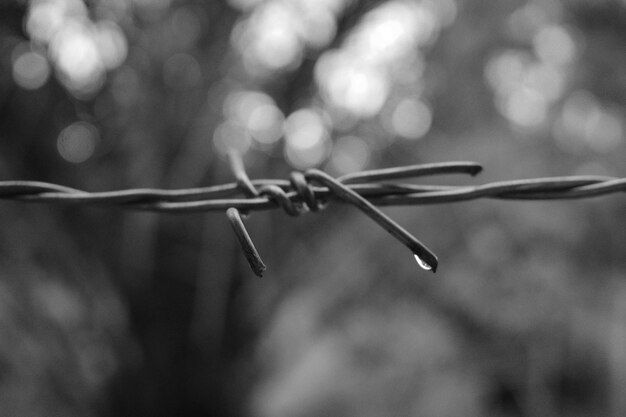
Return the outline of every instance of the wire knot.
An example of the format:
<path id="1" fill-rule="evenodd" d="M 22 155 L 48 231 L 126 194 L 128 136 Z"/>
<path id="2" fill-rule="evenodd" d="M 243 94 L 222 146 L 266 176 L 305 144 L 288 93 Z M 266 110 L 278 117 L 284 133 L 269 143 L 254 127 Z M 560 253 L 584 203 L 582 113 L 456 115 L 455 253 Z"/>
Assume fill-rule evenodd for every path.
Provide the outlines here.
<path id="1" fill-rule="evenodd" d="M 304 173 L 297 171 L 290 173 L 290 185 L 295 195 L 289 195 L 284 189 L 277 185 L 273 184 L 265 185 L 259 188 L 257 195 L 266 197 L 275 203 L 280 207 L 289 215 L 295 217 L 310 211 L 315 212 L 325 208 L 325 203 L 317 194 Z M 249 180 L 247 184 L 252 184 Z"/>
<path id="2" fill-rule="evenodd" d="M 348 184 L 374 180 L 393 179 L 447 173 L 463 173 L 474 175 L 482 169 L 476 163 L 449 163 L 418 165 L 407 167 L 386 169 L 350 174 L 336 179 L 321 171 L 313 169 L 304 172 L 292 171 L 288 184 L 277 182 L 262 185 L 258 190 L 248 177 L 241 156 L 233 151 L 229 156 L 231 170 L 236 179 L 237 188 L 250 200 L 265 196 L 266 202 L 270 202 L 280 207 L 290 216 L 296 216 L 309 211 L 317 212 L 326 206 L 325 196 L 333 197 L 355 206 L 377 223 L 412 251 L 419 265 L 435 273 L 438 263 L 436 255 L 416 238 L 378 209 L 364 197 L 354 190 Z M 260 277 L 265 267 L 247 232 L 236 207 L 230 207 L 227 211 L 227 216 L 234 230 L 245 255 L 254 272 Z M 324 188 L 315 189 L 310 182 L 315 181 Z"/>
<path id="3" fill-rule="evenodd" d="M 290 174 L 290 183 L 300 200 L 308 210 L 315 212 L 325 208 L 325 202 L 318 198 L 312 186 L 307 179 L 304 173 L 297 171 L 295 171 Z"/>
<path id="4" fill-rule="evenodd" d="M 317 212 L 325 208 L 326 204 L 316 193 L 313 187 L 303 172 L 295 171 L 290 174 L 290 185 L 295 195 L 290 195 L 280 186 L 271 184 L 262 186 L 259 190 L 258 195 L 265 196 L 279 206 L 289 215 L 294 217 L 310 211 Z"/>
<path id="5" fill-rule="evenodd" d="M 261 196 L 265 196 L 277 204 L 290 216 L 298 216 L 302 213 L 307 211 L 307 207 L 302 203 L 293 201 L 282 188 L 276 185 L 266 185 L 260 188 L 259 193 Z"/>

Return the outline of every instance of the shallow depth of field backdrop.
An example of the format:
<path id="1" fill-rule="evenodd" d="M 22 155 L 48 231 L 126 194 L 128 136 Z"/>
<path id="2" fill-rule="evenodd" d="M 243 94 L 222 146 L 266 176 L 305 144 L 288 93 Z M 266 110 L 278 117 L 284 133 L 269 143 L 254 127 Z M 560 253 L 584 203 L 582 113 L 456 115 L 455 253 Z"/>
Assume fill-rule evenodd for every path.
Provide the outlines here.
<path id="1" fill-rule="evenodd" d="M 171 215 L 79 206 L 59 206 L 0 201 L 0 416 L 92 416 L 143 415 L 293 417 L 328 416 L 626 416 L 626 198 L 618 194 L 583 201 L 524 202 L 487 200 L 451 204 L 392 208 L 384 210 L 438 253 L 441 265 L 436 275 L 420 270 L 407 250 L 353 207 L 332 203 L 325 211 L 292 218 L 279 210 L 255 213 L 246 223 L 269 269 L 261 280 L 251 273 L 223 213 Z M 626 0 L 388 0 L 231 0 L 227 2 L 182 0 L 6 0 L 0 4 L 0 178 L 48 181 L 92 191 L 140 187 L 178 188 L 231 182 L 225 151 L 232 147 L 242 152 L 251 178 L 286 178 L 290 170 L 317 166 L 334 176 L 363 169 L 452 160 L 476 160 L 486 168 L 475 180 L 452 175 L 432 182 L 466 184 L 542 176 L 581 174 L 626 176 Z"/>

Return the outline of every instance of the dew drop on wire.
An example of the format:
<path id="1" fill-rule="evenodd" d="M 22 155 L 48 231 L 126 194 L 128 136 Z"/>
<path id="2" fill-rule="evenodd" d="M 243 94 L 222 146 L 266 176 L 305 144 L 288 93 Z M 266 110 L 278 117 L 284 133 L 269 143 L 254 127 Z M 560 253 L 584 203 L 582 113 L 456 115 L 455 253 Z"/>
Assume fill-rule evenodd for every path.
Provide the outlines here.
<path id="1" fill-rule="evenodd" d="M 429 270 L 428 271 L 432 270 L 432 266 L 427 263 L 420 258 L 417 254 L 414 254 L 415 259 L 419 266 L 425 270 Z"/>

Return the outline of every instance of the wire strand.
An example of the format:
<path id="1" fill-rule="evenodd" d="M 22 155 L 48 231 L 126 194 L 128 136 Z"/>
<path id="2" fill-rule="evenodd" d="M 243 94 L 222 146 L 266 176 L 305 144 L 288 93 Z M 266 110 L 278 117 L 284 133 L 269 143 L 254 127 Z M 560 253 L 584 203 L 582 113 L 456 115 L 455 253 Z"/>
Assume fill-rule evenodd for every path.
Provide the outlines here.
<path id="1" fill-rule="evenodd" d="M 425 269 L 436 270 L 438 263 L 436 255 L 417 239 L 374 206 L 396 206 L 440 204 L 487 198 L 509 200 L 564 200 L 596 197 L 626 191 L 626 178 L 599 176 L 568 176 L 502 181 L 473 186 L 431 185 L 399 183 L 393 181 L 432 175 L 455 174 L 477 175 L 483 168 L 475 162 L 448 162 L 379 169 L 348 174 L 335 179 L 320 170 L 292 173 L 289 180 L 273 179 L 251 180 L 247 175 L 241 156 L 232 152 L 229 156 L 230 168 L 237 182 L 211 186 L 170 190 L 166 189 L 141 188 L 99 192 L 89 192 L 56 184 L 37 181 L 0 181 L 0 199 L 28 202 L 104 206 L 125 209 L 173 213 L 216 211 L 227 211 L 227 216 L 254 273 L 260 276 L 266 268 L 244 226 L 239 211 L 246 212 L 281 208 L 289 215 L 296 216 L 309 211 L 317 211 L 326 207 L 328 202 L 335 201 L 352 204 L 369 216 L 414 253 L 417 261 Z"/>
<path id="2" fill-rule="evenodd" d="M 34 202 L 117 206 L 121 208 L 165 212 L 223 211 L 230 207 L 253 211 L 280 208 L 279 204 L 266 196 L 245 198 L 237 182 L 207 187 L 172 190 L 142 188 L 100 192 L 89 192 L 40 181 L 0 181 L 0 199 Z M 474 186 L 451 186 L 379 183 L 345 184 L 349 188 L 378 206 L 438 204 L 472 200 L 483 198 L 527 200 L 544 200 L 588 198 L 626 191 L 626 178 L 587 176 L 553 177 L 497 182 Z M 293 201 L 300 201 L 301 197 L 287 180 L 271 179 L 251 180 L 255 186 L 261 187 L 269 185 L 277 186 L 285 191 L 286 197 Z M 326 186 L 311 187 L 316 198 L 336 200 Z"/>

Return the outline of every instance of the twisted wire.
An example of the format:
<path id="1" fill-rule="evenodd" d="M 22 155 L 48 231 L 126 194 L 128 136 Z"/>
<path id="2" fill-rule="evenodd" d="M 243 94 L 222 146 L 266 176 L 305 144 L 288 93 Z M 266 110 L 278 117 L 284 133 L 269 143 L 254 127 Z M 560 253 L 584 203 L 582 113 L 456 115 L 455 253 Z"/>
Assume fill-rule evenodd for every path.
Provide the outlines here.
<path id="1" fill-rule="evenodd" d="M 181 212 L 221 211 L 231 207 L 253 211 L 279 208 L 280 204 L 267 195 L 255 197 L 234 197 L 242 194 L 237 182 L 214 186 L 173 190 L 141 188 L 100 192 L 89 192 L 55 184 L 36 181 L 0 181 L 0 199 L 15 200 L 31 202 L 116 206 L 121 208 L 174 213 Z M 347 187 L 376 205 L 392 206 L 436 204 L 466 201 L 484 198 L 515 200 L 547 200 L 588 198 L 626 191 L 626 178 L 595 176 L 570 176 L 504 181 L 474 186 L 450 186 L 391 183 L 374 183 L 346 184 Z M 289 181 L 277 179 L 261 179 L 250 181 L 257 187 L 272 185 L 284 190 L 287 198 L 294 203 L 305 200 Z M 311 189 L 318 202 L 336 199 L 327 187 L 314 185 Z"/>
<path id="2" fill-rule="evenodd" d="M 421 265 L 425 265 L 434 271 L 437 266 L 437 257 L 420 242 L 374 206 L 397 206 L 451 203 L 485 198 L 511 200 L 545 200 L 589 198 L 626 191 L 626 178 L 602 176 L 565 176 L 503 181 L 471 186 L 409 184 L 394 181 L 431 175 L 452 174 L 476 175 L 483 169 L 479 164 L 472 162 L 449 162 L 406 166 L 351 173 L 335 179 L 318 170 L 291 173 L 289 180 L 273 179 L 249 179 L 240 155 L 229 154 L 230 167 L 236 182 L 212 186 L 169 190 L 165 189 L 143 188 L 98 192 L 89 192 L 52 183 L 18 180 L 0 181 L 0 199 L 47 203 L 96 205 L 157 212 L 179 213 L 228 210 L 228 218 L 255 273 L 260 276 L 265 268 L 241 220 L 239 211 L 245 214 L 254 211 L 281 208 L 288 214 L 294 216 L 323 209 L 331 201 L 346 202 L 355 205 L 413 251 Z"/>

